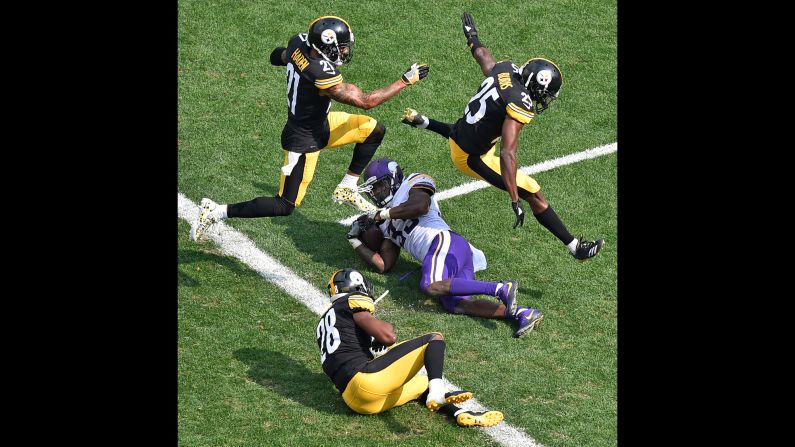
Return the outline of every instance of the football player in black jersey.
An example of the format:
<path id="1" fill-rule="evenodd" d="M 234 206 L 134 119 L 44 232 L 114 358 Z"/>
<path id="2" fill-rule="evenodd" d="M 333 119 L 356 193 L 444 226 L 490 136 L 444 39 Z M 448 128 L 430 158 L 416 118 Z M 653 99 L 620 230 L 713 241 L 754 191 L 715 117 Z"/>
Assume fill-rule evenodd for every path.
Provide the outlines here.
<path id="1" fill-rule="evenodd" d="M 374 318 L 373 285 L 358 270 L 343 269 L 332 273 L 326 290 L 332 301 L 330 308 L 322 315 L 316 329 L 316 336 L 322 368 L 332 381 L 348 407 L 359 414 L 377 414 L 414 400 L 420 400 L 427 408 L 453 417 L 459 426 L 493 426 L 503 421 L 503 414 L 498 411 L 477 412 L 462 409 L 453 404 L 469 400 L 473 393 L 466 391 L 447 392 L 442 378 L 445 344 L 442 334 L 434 332 L 409 340 L 398 343 L 393 326 L 388 322 Z M 424 365 L 428 376 L 417 374 Z M 380 354 L 376 358 L 374 351 Z"/>
<path id="2" fill-rule="evenodd" d="M 489 49 L 480 43 L 473 19 L 468 12 L 462 15 L 462 28 L 473 56 L 478 63 L 486 77 L 464 111 L 464 116 L 453 125 L 434 120 L 420 114 L 415 109 L 407 109 L 402 118 L 403 123 L 437 132 L 448 140 L 453 163 L 462 172 L 472 177 L 483 180 L 509 193 L 516 218 L 513 227 L 522 226 L 525 218 L 521 198 L 528 202 L 536 219 L 566 246 L 575 259 L 582 261 L 589 259 L 598 254 L 604 244 L 604 240 L 588 241 L 573 237 L 541 193 L 539 184 L 532 178 L 517 169 L 516 152 L 520 132 L 525 124 L 529 123 L 536 113 L 542 114 L 558 96 L 563 82 L 560 70 L 552 61 L 542 58 L 532 58 L 520 67 L 509 61 L 496 62 Z M 501 139 L 500 154 L 495 156 L 496 142 Z"/>
<path id="3" fill-rule="evenodd" d="M 310 23 L 308 32 L 295 35 L 289 41 L 287 46 L 274 49 L 270 56 L 271 65 L 286 66 L 287 95 L 287 120 L 281 135 L 281 144 L 284 151 L 284 165 L 281 169 L 279 192 L 273 197 L 259 197 L 249 201 L 222 206 L 207 198 L 202 199 L 200 216 L 191 228 L 191 239 L 198 240 L 210 226 L 223 219 L 232 217 L 251 218 L 289 215 L 300 204 L 313 177 L 320 151 L 345 145 L 355 143 L 351 162 L 346 173 L 332 195 L 334 202 L 349 204 L 364 212 L 372 211 L 374 207 L 361 197 L 356 188 L 359 175 L 371 159 L 384 137 L 385 126 L 367 115 L 353 115 L 339 111 L 329 112 L 332 100 L 367 110 L 382 104 L 403 89 L 416 83 L 428 75 L 429 67 L 425 64 L 414 64 L 397 80 L 388 86 L 366 93 L 353 84 L 344 82 L 338 68 L 352 59 L 353 54 L 354 34 L 349 24 L 342 18 L 323 15 Z"/>

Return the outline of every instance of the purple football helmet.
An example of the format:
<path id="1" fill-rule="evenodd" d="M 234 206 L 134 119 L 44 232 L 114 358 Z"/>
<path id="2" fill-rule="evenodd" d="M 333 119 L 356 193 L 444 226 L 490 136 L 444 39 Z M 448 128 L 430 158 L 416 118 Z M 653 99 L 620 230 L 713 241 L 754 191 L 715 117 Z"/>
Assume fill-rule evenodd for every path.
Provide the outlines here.
<path id="1" fill-rule="evenodd" d="M 364 182 L 359 188 L 359 192 L 364 192 L 373 202 L 377 206 L 381 208 L 388 206 L 401 184 L 404 178 L 403 173 L 399 165 L 395 161 L 387 159 L 380 159 L 372 162 L 368 165 L 363 174 Z"/>

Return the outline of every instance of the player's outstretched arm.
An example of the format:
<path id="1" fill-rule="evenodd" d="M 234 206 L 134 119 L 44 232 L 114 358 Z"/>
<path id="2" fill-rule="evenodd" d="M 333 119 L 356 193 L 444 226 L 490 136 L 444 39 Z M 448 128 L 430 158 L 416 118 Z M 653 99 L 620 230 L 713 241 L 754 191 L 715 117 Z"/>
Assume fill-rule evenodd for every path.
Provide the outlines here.
<path id="1" fill-rule="evenodd" d="M 471 15 L 465 11 L 461 19 L 462 23 L 462 27 L 464 34 L 467 39 L 467 44 L 471 50 L 473 56 L 480 66 L 485 76 L 488 76 L 496 63 L 489 49 L 483 46 L 478 39 L 478 33 Z"/>
<path id="2" fill-rule="evenodd" d="M 420 80 L 426 77 L 429 71 L 429 66 L 426 64 L 417 64 L 415 63 L 397 80 L 388 86 L 366 93 L 354 84 L 342 82 L 322 92 L 336 101 L 366 110 L 368 110 L 381 104 L 394 96 L 400 91 L 408 86 L 416 84 Z"/>

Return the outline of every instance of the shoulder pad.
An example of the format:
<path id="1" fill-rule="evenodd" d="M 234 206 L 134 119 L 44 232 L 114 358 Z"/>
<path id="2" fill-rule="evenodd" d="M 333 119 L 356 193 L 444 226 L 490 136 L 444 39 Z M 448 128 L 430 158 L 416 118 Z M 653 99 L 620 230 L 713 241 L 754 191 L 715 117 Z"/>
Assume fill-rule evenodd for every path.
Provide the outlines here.
<path id="1" fill-rule="evenodd" d="M 363 311 L 374 312 L 374 302 L 372 298 L 366 295 L 356 293 L 349 295 L 347 299 L 349 308 L 354 312 Z"/>
<path id="2" fill-rule="evenodd" d="M 436 189 L 435 180 L 429 175 L 422 173 L 414 173 L 408 176 L 406 180 L 409 184 L 411 188 L 422 188 L 428 190 L 432 193 L 435 193 Z"/>

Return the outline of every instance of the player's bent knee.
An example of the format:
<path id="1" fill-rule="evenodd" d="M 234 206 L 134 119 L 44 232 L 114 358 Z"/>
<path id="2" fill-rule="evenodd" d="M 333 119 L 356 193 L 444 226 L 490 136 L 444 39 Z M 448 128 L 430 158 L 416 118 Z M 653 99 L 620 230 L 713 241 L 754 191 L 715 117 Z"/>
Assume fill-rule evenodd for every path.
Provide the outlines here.
<path id="1" fill-rule="evenodd" d="M 281 197 L 277 197 L 276 216 L 287 216 L 291 214 L 294 210 L 296 206 Z"/>
<path id="2" fill-rule="evenodd" d="M 386 130 L 385 126 L 381 122 L 377 122 L 373 130 L 369 135 L 365 141 L 369 143 L 380 142 L 384 138 Z"/>

